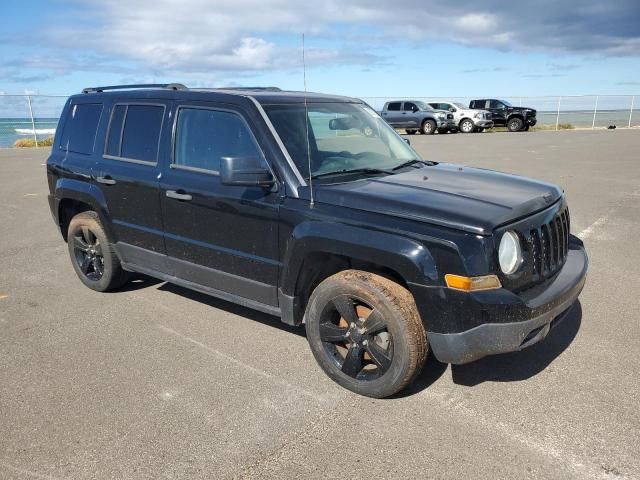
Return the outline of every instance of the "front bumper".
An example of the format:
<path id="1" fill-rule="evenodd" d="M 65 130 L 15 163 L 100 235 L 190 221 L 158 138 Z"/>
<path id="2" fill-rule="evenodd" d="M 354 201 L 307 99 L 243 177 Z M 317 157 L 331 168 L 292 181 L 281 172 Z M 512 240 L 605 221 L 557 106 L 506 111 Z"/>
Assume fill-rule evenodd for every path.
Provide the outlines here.
<path id="1" fill-rule="evenodd" d="M 491 120 L 476 120 L 474 124 L 476 128 L 484 128 L 486 129 L 491 128 L 494 126 L 494 122 Z"/>
<path id="2" fill-rule="evenodd" d="M 580 246 L 569 250 L 566 263 L 557 275 L 540 291 L 534 288 L 535 296 L 521 298 L 504 290 L 507 305 L 501 305 L 500 295 L 496 291 L 478 292 L 473 294 L 463 293 L 462 295 L 475 296 L 475 301 L 482 302 L 485 292 L 488 303 L 479 307 L 485 311 L 492 311 L 491 318 L 506 321 L 482 323 L 466 331 L 451 333 L 427 332 L 430 347 L 436 358 L 443 363 L 461 364 L 468 363 L 488 355 L 517 351 L 532 345 L 546 337 L 554 320 L 558 320 L 567 312 L 577 299 L 585 283 L 588 264 L 588 260 L 584 247 Z M 514 302 L 513 297 L 520 298 L 519 302 Z M 513 318 L 518 321 L 508 321 Z"/>
<path id="3" fill-rule="evenodd" d="M 438 130 L 441 131 L 457 131 L 458 129 L 458 125 L 452 120 L 447 120 L 443 121 L 438 121 Z"/>
<path id="4" fill-rule="evenodd" d="M 535 126 L 537 122 L 537 120 L 534 116 L 534 118 L 527 118 L 527 121 L 526 119 L 525 124 L 531 126 Z"/>

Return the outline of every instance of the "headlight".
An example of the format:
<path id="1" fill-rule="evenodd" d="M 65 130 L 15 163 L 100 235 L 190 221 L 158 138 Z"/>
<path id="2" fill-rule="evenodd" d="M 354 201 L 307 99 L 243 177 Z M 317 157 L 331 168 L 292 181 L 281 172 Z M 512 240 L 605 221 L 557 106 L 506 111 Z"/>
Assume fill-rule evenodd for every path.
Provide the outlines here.
<path id="1" fill-rule="evenodd" d="M 445 120 L 446 118 L 446 114 L 442 113 L 438 113 L 437 116 L 438 119 L 441 120 Z"/>
<path id="2" fill-rule="evenodd" d="M 508 274 L 506 275 L 512 274 L 517 271 L 522 262 L 522 254 L 519 237 L 514 231 L 507 231 L 502 237 L 499 247 L 498 254 L 500 267 L 503 273 Z"/>
<path id="3" fill-rule="evenodd" d="M 482 118 L 482 113 L 475 113 L 474 116 L 474 118 L 478 118 L 476 119 Z"/>

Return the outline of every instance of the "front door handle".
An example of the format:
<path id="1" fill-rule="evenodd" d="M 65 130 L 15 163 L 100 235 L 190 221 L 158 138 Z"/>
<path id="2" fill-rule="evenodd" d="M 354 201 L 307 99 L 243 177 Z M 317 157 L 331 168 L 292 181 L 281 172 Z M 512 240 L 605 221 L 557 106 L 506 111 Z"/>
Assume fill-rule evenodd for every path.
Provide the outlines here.
<path id="1" fill-rule="evenodd" d="M 116 184 L 116 180 L 107 175 L 108 176 L 99 176 L 96 178 L 97 182 L 103 184 L 108 185 L 112 185 Z"/>
<path id="2" fill-rule="evenodd" d="M 192 195 L 184 193 L 180 193 L 176 191 L 172 190 L 167 190 L 166 193 L 166 197 L 184 201 L 188 201 L 192 200 Z"/>

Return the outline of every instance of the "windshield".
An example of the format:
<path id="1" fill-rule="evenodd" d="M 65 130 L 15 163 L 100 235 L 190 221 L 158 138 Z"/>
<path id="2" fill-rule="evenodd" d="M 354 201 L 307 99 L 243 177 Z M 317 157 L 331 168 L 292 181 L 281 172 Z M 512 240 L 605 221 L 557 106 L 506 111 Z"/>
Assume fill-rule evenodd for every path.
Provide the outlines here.
<path id="1" fill-rule="evenodd" d="M 420 159 L 419 155 L 379 116 L 370 108 L 362 104 L 348 103 L 309 103 L 305 109 L 305 104 L 268 105 L 264 108 L 302 176 L 307 179 L 311 176 L 324 176 L 329 174 L 355 170 L 376 170 L 390 170 L 410 160 Z M 311 168 L 309 173 L 309 158 L 310 157 Z"/>
<path id="2" fill-rule="evenodd" d="M 416 101 L 412 103 L 415 103 L 421 110 L 425 110 L 429 111 L 434 110 L 432 106 L 420 101 Z"/>
<path id="3" fill-rule="evenodd" d="M 459 109 L 467 109 L 467 106 L 463 105 L 462 103 L 454 102 L 451 104 L 453 105 Z"/>
<path id="4" fill-rule="evenodd" d="M 500 100 L 504 105 L 508 107 L 512 107 L 513 105 L 509 102 L 505 100 Z"/>

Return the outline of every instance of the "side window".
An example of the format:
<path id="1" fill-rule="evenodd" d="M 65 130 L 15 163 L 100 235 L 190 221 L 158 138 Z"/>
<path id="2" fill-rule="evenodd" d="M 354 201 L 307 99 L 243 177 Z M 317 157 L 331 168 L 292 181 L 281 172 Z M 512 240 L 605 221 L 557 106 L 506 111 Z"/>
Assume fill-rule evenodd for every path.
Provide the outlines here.
<path id="1" fill-rule="evenodd" d="M 127 106 L 123 105 L 116 105 L 111 118 L 107 140 L 106 154 L 108 155 L 120 157 L 120 143 L 123 125 Z"/>
<path id="2" fill-rule="evenodd" d="M 400 111 L 401 109 L 401 103 L 399 102 L 391 102 L 393 103 L 389 103 L 388 106 L 387 110 L 390 111 Z"/>
<path id="3" fill-rule="evenodd" d="M 107 138 L 105 153 L 108 155 L 125 159 L 156 163 L 157 158 L 159 141 L 164 113 L 164 106 L 154 105 L 130 104 L 132 105 L 116 105 L 113 111 Z"/>
<path id="4" fill-rule="evenodd" d="M 417 106 L 414 103 L 410 102 L 405 102 L 404 105 L 404 111 L 406 111 L 413 112 L 418 110 Z"/>
<path id="5" fill-rule="evenodd" d="M 494 100 L 487 100 L 486 104 L 486 108 L 500 109 L 502 106 L 498 101 Z"/>
<path id="6" fill-rule="evenodd" d="M 249 129 L 240 116 L 230 112 L 185 107 L 179 109 L 175 136 L 174 157 L 174 166 L 210 171 L 216 173 L 220 170 L 221 158 L 228 156 L 239 157 L 250 156 L 259 158 L 263 157 Z"/>
<path id="7" fill-rule="evenodd" d="M 91 104 L 75 104 L 70 107 L 69 114 L 63 128 L 60 144 L 62 150 L 89 155 L 93 153 L 95 140 L 98 126 L 103 107 L 102 104 L 93 103 Z"/>

